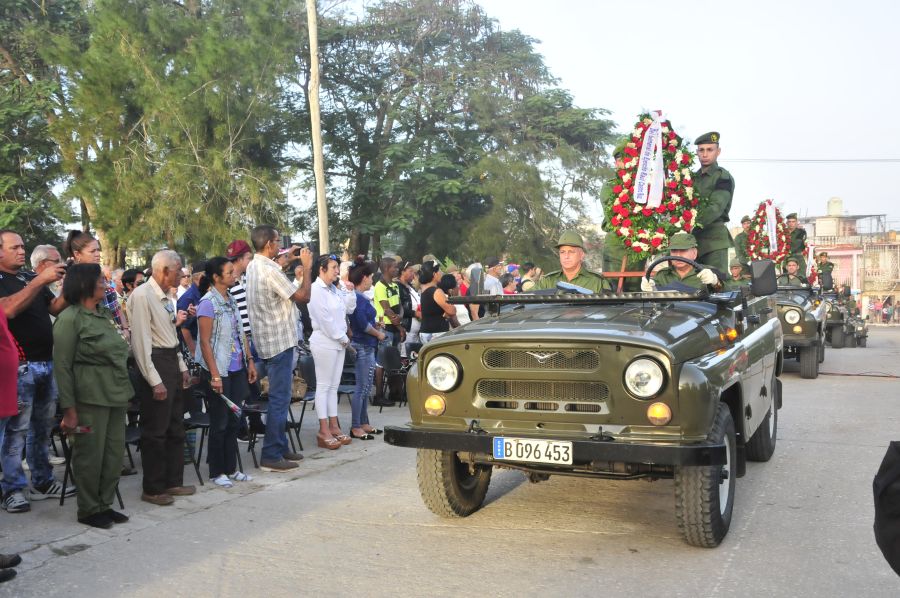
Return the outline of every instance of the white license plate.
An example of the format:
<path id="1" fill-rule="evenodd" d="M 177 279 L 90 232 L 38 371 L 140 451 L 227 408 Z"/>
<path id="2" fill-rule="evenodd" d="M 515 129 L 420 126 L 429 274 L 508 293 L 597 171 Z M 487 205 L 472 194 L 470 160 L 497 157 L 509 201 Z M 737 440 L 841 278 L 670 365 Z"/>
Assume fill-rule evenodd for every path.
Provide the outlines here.
<path id="1" fill-rule="evenodd" d="M 493 441 L 493 459 L 526 462 L 554 464 L 572 464 L 572 442 L 566 441 L 495 437 Z"/>

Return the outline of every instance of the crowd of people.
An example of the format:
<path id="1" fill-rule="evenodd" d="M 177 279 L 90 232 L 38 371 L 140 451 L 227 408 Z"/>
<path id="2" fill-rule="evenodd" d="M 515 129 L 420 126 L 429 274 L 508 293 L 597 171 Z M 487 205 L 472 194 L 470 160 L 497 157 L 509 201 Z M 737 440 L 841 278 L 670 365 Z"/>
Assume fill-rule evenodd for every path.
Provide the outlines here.
<path id="1" fill-rule="evenodd" d="M 267 404 L 259 468 L 273 473 L 295 470 L 304 454 L 291 450 L 286 430 L 300 348 L 306 345 L 316 368 L 315 409 L 318 419 L 317 445 L 334 451 L 356 440 L 372 440 L 383 432 L 370 423 L 367 406 L 395 404 L 379 355 L 390 346 L 405 356 L 407 347 L 427 342 L 461 325 L 484 316 L 483 305 L 450 304 L 449 299 L 458 295 L 510 294 L 554 285 L 562 270 L 545 276 L 533 263 L 509 264 L 494 256 L 466 268 L 444 267 L 433 254 L 418 262 L 390 256 L 375 264 L 362 256 L 347 260 L 333 254 L 314 256 L 308 248 L 282 246 L 278 229 L 264 224 L 252 230 L 249 241 L 233 240 L 220 255 L 192 264 L 188 270 L 177 252 L 165 249 L 153 255 L 149 267 L 113 270 L 101 266 L 101 244 L 89 232 L 71 231 L 61 249 L 45 244 L 30 250 L 31 269 L 26 268 L 27 249 L 17 231 L 0 230 L 0 445 L 2 449 L 2 509 L 11 514 L 29 512 L 31 501 L 76 496 L 78 522 L 104 530 L 129 518 L 112 508 L 120 476 L 135 473 L 124 460 L 126 425 L 139 421 L 143 476 L 141 500 L 162 507 L 197 490 L 184 482 L 185 416 L 203 410 L 209 416 L 208 475 L 216 486 L 225 488 L 252 479 L 236 467 L 238 441 L 247 434 L 247 422 L 234 409 L 261 396 L 260 380 L 267 379 Z M 55 476 L 50 456 L 51 431 L 56 424 L 71 444 L 72 482 L 65 488 Z M 341 427 L 336 396 L 348 360 L 354 362 L 355 382 L 349 427 Z M 576 233 L 561 239 L 561 252 L 572 244 L 581 256 L 568 265 L 568 277 L 595 287 L 606 281 L 582 268 L 584 242 Z M 0 555 L 0 564 L 8 570 L 16 559 Z"/>

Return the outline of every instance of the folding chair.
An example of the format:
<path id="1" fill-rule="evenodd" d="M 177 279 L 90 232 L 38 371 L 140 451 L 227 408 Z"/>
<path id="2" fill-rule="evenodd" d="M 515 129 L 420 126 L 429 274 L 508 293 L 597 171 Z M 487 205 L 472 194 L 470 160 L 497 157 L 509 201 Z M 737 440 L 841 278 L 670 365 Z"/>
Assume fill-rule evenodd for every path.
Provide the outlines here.
<path id="1" fill-rule="evenodd" d="M 351 399 L 356 389 L 356 377 L 355 372 L 356 358 L 355 354 L 348 349 L 345 353 L 345 359 L 340 382 L 337 391 L 339 402 L 342 395 L 346 395 Z"/>
<path id="2" fill-rule="evenodd" d="M 390 382 L 392 377 L 399 376 L 403 371 L 403 365 L 399 349 L 389 345 L 381 348 L 378 354 L 378 362 L 384 370 L 382 380 L 381 396 L 387 398 L 390 396 L 390 392 L 391 386 Z M 379 408 L 379 413 L 383 412 L 383 404 Z M 404 398 L 402 396 L 398 401 Z"/>
<path id="3" fill-rule="evenodd" d="M 300 449 L 304 450 L 300 438 L 300 431 L 307 406 L 310 403 L 314 403 L 316 384 L 315 364 L 312 355 L 302 355 L 298 362 L 298 368 L 303 378 L 307 385 L 307 392 L 301 397 L 292 397 L 292 403 L 301 403 L 302 407 L 299 420 L 295 420 L 292 410 L 289 410 L 289 416 L 290 420 L 287 424 L 288 428 L 293 431 Z"/>
<path id="4" fill-rule="evenodd" d="M 198 446 L 198 451 L 196 459 L 192 450 L 190 453 L 190 459 L 199 481 L 201 485 L 205 485 L 200 471 L 199 464 L 202 458 L 203 445 L 209 430 L 210 423 L 208 413 L 191 414 L 188 418 L 184 420 L 185 433 L 192 430 L 200 430 L 201 434 Z"/>
<path id="5" fill-rule="evenodd" d="M 265 434 L 265 426 L 261 421 L 261 416 L 267 413 L 268 406 L 268 402 L 263 399 L 258 401 L 246 401 L 242 409 L 244 415 L 248 416 L 248 451 L 251 455 L 255 467 L 259 468 L 258 460 L 255 451 L 255 447 L 257 443 L 259 434 Z"/>

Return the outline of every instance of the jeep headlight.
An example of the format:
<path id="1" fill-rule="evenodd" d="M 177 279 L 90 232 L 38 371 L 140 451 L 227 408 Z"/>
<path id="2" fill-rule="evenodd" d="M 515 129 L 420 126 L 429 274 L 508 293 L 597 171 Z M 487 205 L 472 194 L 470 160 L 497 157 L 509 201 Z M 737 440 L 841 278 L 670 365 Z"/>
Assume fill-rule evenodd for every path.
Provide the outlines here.
<path id="1" fill-rule="evenodd" d="M 639 399 L 648 399 L 657 395 L 662 388 L 665 381 L 665 375 L 662 366 L 655 360 L 647 358 L 637 358 L 630 363 L 625 370 L 624 379 L 625 386 L 630 393 Z"/>
<path id="2" fill-rule="evenodd" d="M 785 321 L 789 324 L 796 324 L 800 321 L 801 317 L 801 312 L 797 310 L 793 309 L 789 309 L 785 311 L 784 317 Z"/>
<path id="3" fill-rule="evenodd" d="M 451 390 L 457 386 L 460 378 L 460 368 L 457 361 L 448 355 L 438 355 L 430 360 L 426 369 L 426 377 L 430 385 L 435 389 L 439 391 L 446 392 Z"/>
<path id="4" fill-rule="evenodd" d="M 857 326 L 856 329 L 857 331 L 862 332 L 863 330 L 863 326 Z"/>

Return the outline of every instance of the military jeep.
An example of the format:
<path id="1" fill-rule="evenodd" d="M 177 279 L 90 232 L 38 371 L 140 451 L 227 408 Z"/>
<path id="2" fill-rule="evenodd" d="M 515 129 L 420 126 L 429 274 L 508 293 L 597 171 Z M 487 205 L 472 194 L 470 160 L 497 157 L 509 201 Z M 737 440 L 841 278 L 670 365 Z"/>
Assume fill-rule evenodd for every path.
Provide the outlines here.
<path id="1" fill-rule="evenodd" d="M 826 293 L 823 297 L 825 305 L 826 316 L 825 327 L 825 339 L 830 344 L 833 349 L 840 349 L 849 343 L 848 338 L 854 335 L 855 328 L 851 322 L 851 318 L 847 312 L 847 310 L 835 293 Z"/>
<path id="2" fill-rule="evenodd" d="M 649 293 L 521 295 L 456 298 L 451 301 L 488 304 L 490 315 L 423 345 L 407 383 L 411 423 L 385 429 L 385 440 L 392 445 L 417 448 L 417 479 L 425 506 L 441 517 L 466 517 L 481 508 L 495 467 L 521 470 L 535 483 L 559 475 L 604 479 L 674 478 L 676 520 L 686 543 L 703 547 L 716 547 L 726 535 L 731 522 L 737 479 L 744 475 L 747 460 L 766 461 L 774 454 L 777 435 L 777 409 L 781 408 L 782 330 L 775 312 L 775 277 L 772 262 L 757 262 L 750 295 L 739 291 L 714 294 L 695 290 L 659 290 Z M 646 276 L 662 261 L 685 259 L 670 256 L 649 265 Z"/>
<path id="3" fill-rule="evenodd" d="M 868 316 L 853 316 L 849 318 L 849 322 L 854 331 L 847 337 L 849 347 L 856 347 L 865 348 L 867 344 L 868 329 L 867 322 Z"/>
<path id="4" fill-rule="evenodd" d="M 781 323 L 784 336 L 785 357 L 798 359 L 800 366 L 800 374 L 802 378 L 811 379 L 817 378 L 819 371 L 819 365 L 825 358 L 825 334 L 826 308 L 818 290 L 808 285 L 779 286 L 777 294 L 778 316 Z"/>

